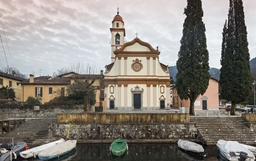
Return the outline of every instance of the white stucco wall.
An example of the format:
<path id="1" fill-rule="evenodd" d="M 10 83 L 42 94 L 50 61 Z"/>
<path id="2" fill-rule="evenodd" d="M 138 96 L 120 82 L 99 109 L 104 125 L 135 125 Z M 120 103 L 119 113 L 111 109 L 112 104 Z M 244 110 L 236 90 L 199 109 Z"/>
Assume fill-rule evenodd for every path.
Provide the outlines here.
<path id="1" fill-rule="evenodd" d="M 109 100 L 111 96 L 114 98 L 115 102 L 115 107 L 122 107 L 126 108 L 133 109 L 133 92 L 135 89 L 137 85 L 141 91 L 142 89 L 141 98 L 142 102 L 141 103 L 141 108 L 148 108 L 150 109 L 160 107 L 160 100 L 161 96 L 163 96 L 165 100 L 165 107 L 169 107 L 170 103 L 169 94 L 169 89 L 170 88 L 165 85 L 158 85 L 154 87 L 153 85 L 149 86 L 148 88 L 146 84 L 130 84 L 126 87 L 123 85 L 119 86 L 112 84 L 114 85 L 110 85 L 105 89 L 107 98 L 107 109 L 109 109 Z M 160 93 L 160 86 L 164 86 L 164 93 Z M 111 93 L 110 88 L 110 86 L 114 86 L 113 91 L 113 93 Z"/>
<path id="2" fill-rule="evenodd" d="M 168 72 L 164 72 L 159 63 L 158 59 L 155 59 L 151 58 L 148 60 L 147 58 L 143 57 L 130 57 L 126 59 L 122 58 L 120 59 L 116 59 L 111 71 L 108 71 L 110 72 L 106 74 L 110 76 L 124 75 L 128 75 L 132 77 L 135 76 L 157 76 L 169 76 L 169 74 Z M 132 69 L 133 60 L 137 59 L 141 61 L 142 66 L 143 66 L 141 70 L 137 72 Z"/>
<path id="3" fill-rule="evenodd" d="M 137 42 L 132 45 L 128 46 L 124 49 L 124 51 L 135 52 L 150 52 L 150 49 L 146 46 L 144 46 L 140 44 Z"/>

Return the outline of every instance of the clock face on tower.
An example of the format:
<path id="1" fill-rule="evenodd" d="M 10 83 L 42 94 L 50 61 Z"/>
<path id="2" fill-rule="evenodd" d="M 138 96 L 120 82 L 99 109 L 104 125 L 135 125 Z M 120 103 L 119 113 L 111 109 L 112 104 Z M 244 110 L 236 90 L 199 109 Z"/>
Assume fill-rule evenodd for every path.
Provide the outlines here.
<path id="1" fill-rule="evenodd" d="M 141 60 L 135 59 L 137 60 L 133 60 L 133 62 L 131 66 L 134 71 L 137 72 L 138 72 L 142 69 L 143 65 L 142 66 Z"/>

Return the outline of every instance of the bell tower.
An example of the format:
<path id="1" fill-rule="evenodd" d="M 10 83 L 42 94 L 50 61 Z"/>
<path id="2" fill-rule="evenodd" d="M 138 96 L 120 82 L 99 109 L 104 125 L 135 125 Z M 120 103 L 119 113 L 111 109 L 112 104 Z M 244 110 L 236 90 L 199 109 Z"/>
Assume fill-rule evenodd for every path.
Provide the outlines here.
<path id="1" fill-rule="evenodd" d="M 113 19 L 112 23 L 112 27 L 110 28 L 111 36 L 111 62 L 114 62 L 115 60 L 115 58 L 114 51 L 118 49 L 124 44 L 125 30 L 124 26 L 124 22 L 122 18 L 119 14 L 119 9 L 117 9 L 117 14 Z"/>

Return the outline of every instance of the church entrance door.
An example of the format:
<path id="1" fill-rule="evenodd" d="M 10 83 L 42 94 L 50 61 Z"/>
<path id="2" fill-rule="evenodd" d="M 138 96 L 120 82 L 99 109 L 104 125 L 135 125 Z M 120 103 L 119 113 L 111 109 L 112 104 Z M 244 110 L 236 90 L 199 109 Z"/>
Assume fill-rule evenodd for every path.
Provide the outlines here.
<path id="1" fill-rule="evenodd" d="M 140 109 L 141 107 L 141 94 L 135 94 L 133 95 L 134 97 L 133 101 L 134 99 L 134 109 Z"/>
<path id="2" fill-rule="evenodd" d="M 114 100 L 110 100 L 110 109 L 114 109 L 115 104 L 114 106 Z"/>

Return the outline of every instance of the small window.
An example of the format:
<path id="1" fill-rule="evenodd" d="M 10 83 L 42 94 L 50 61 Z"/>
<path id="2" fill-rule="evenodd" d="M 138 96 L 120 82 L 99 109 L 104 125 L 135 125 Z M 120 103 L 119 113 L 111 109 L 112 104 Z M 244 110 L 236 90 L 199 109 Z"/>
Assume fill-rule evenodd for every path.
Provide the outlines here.
<path id="1" fill-rule="evenodd" d="M 49 87 L 49 94 L 52 94 L 52 87 Z"/>
<path id="2" fill-rule="evenodd" d="M 119 27 L 119 23 L 116 23 L 116 27 Z"/>
<path id="3" fill-rule="evenodd" d="M 43 87 L 35 87 L 35 97 L 38 98 L 42 97 L 43 96 L 42 91 L 43 93 L 42 88 Z"/>
<path id="4" fill-rule="evenodd" d="M 162 84 L 160 87 L 160 93 L 163 94 L 165 89 L 165 88 Z"/>
<path id="5" fill-rule="evenodd" d="M 110 93 L 113 94 L 114 92 L 114 86 L 112 84 L 110 87 Z"/>
<path id="6" fill-rule="evenodd" d="M 0 79 L 0 85 L 3 85 L 3 79 Z"/>
<path id="7" fill-rule="evenodd" d="M 9 87 L 12 87 L 12 81 L 9 81 Z"/>

